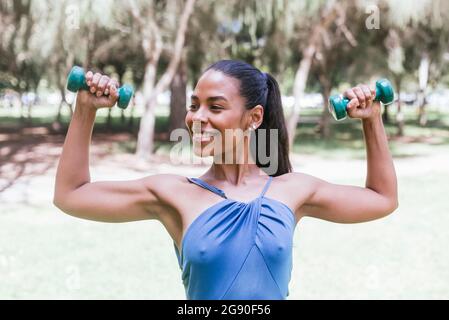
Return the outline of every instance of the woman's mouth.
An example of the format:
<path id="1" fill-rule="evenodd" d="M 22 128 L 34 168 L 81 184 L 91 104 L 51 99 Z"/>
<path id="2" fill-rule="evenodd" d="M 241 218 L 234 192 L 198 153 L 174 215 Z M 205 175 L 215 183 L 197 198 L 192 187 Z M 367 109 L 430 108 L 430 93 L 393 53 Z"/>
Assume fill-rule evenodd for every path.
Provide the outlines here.
<path id="1" fill-rule="evenodd" d="M 204 133 L 194 133 L 193 136 L 193 141 L 198 142 L 208 142 L 212 140 L 213 136 L 212 134 L 207 132 L 202 132 Z"/>

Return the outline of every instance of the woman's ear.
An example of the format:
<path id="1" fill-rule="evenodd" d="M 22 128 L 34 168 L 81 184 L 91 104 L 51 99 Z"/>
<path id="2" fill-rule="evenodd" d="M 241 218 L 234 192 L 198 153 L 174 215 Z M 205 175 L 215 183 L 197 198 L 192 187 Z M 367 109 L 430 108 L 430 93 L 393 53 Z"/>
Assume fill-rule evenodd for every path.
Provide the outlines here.
<path id="1" fill-rule="evenodd" d="M 251 119 L 251 124 L 255 124 L 256 128 L 257 128 L 262 124 L 263 120 L 264 110 L 262 106 L 260 105 L 258 105 L 251 109 L 250 121 Z"/>

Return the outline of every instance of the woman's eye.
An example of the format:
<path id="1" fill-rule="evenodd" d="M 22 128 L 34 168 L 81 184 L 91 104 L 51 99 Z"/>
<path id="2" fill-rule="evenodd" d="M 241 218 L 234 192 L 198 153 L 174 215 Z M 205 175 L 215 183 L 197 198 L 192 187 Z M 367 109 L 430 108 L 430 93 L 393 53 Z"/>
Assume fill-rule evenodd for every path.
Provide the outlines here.
<path id="1" fill-rule="evenodd" d="M 214 110 L 218 110 L 223 109 L 223 108 L 219 106 L 214 105 L 210 107 L 212 108 L 210 109 Z M 198 106 L 194 105 L 190 105 L 189 108 L 189 110 L 193 110 L 198 108 Z"/>

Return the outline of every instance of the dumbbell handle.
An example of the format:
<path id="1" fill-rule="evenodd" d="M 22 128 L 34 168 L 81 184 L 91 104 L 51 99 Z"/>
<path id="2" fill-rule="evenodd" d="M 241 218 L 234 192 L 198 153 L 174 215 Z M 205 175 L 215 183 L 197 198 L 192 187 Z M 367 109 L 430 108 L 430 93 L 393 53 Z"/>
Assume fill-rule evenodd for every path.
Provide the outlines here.
<path id="1" fill-rule="evenodd" d="M 76 92 L 80 90 L 85 90 L 89 91 L 90 89 L 86 81 L 84 69 L 78 66 L 74 66 L 71 70 L 68 76 L 67 81 L 67 89 L 72 92 Z M 119 88 L 118 89 L 118 93 L 119 99 L 118 97 L 117 105 L 119 108 L 126 109 L 133 95 L 134 91 L 132 86 L 126 84 Z"/>
<path id="2" fill-rule="evenodd" d="M 333 115 L 336 120 L 342 120 L 346 118 L 347 114 L 346 108 L 350 100 L 342 95 L 334 95 L 329 98 L 329 105 L 328 103 L 329 112 Z M 385 79 L 379 79 L 376 83 L 376 95 L 374 99 L 376 101 L 380 101 L 385 105 L 393 103 L 394 98 L 394 91 L 392 86 L 389 80 Z"/>

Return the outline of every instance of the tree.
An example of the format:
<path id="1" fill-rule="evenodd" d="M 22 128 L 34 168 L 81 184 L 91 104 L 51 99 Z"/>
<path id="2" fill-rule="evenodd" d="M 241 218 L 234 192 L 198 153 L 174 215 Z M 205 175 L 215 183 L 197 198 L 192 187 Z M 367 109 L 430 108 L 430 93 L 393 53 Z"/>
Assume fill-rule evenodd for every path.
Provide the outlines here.
<path id="1" fill-rule="evenodd" d="M 317 46 L 314 58 L 312 70 L 316 75 L 322 91 L 323 101 L 323 110 L 316 131 L 320 133 L 321 137 L 326 138 L 330 137 L 330 121 L 331 117 L 327 107 L 329 97 L 332 89 L 340 83 L 348 74 L 347 70 L 353 61 L 359 57 L 363 49 L 359 46 L 356 37 L 368 37 L 360 31 L 363 19 L 356 7 L 354 2 L 349 2 L 336 6 L 337 16 L 334 26 L 322 30 L 321 35 L 322 39 Z M 348 16 L 346 12 L 354 12 Z"/>
<path id="2" fill-rule="evenodd" d="M 388 65 L 390 70 L 393 77 L 393 84 L 396 90 L 397 96 L 397 108 L 396 121 L 398 129 L 397 136 L 403 136 L 404 132 L 404 116 L 402 111 L 401 96 L 401 91 L 402 81 L 405 74 L 404 63 L 404 57 L 405 59 L 403 48 L 401 42 L 401 38 L 396 30 L 393 28 L 389 30 L 389 34 L 385 42 L 385 46 L 386 46 L 389 52 L 388 59 Z M 387 107 L 384 113 L 384 121 L 389 122 L 388 116 Z"/>
<path id="3" fill-rule="evenodd" d="M 330 27 L 336 18 L 337 17 L 336 2 L 330 1 L 318 8 L 318 14 L 316 14 L 319 20 L 312 19 L 310 31 L 304 47 L 301 41 L 298 46 L 301 50 L 301 58 L 297 71 L 296 69 L 293 91 L 294 99 L 295 103 L 292 112 L 289 117 L 288 127 L 290 151 L 292 149 L 295 137 L 296 129 L 300 115 L 300 104 L 303 99 L 309 73 L 315 55 L 319 45 L 322 40 L 321 35 L 323 31 Z"/>
<path id="4" fill-rule="evenodd" d="M 5 1 L 0 4 L 0 23 L 1 29 L 6 31 L 0 33 L 0 56 L 2 56 L 0 63 L 0 82 L 2 82 L 4 87 L 10 88 L 21 94 L 21 119 L 23 119 L 24 107 L 28 108 L 28 121 L 31 121 L 31 111 L 35 101 L 29 100 L 27 92 L 32 91 L 36 92 L 41 79 L 41 76 L 45 68 L 45 60 L 40 53 L 40 48 L 36 42 L 36 29 L 38 25 L 36 16 L 33 15 L 37 2 L 22 0 L 24 1 Z"/>
<path id="5" fill-rule="evenodd" d="M 442 76 L 441 67 L 444 62 L 444 54 L 448 51 L 449 35 L 449 29 L 446 22 L 449 14 L 449 2 L 439 0 L 416 2 L 411 3 L 409 2 L 396 0 L 389 3 L 390 7 L 390 28 L 394 29 L 400 40 L 404 57 L 403 66 L 405 73 L 415 74 L 418 82 L 417 98 L 418 102 L 418 124 L 425 125 L 427 121 L 425 109 L 429 80 L 435 83 Z"/>
<path id="6" fill-rule="evenodd" d="M 185 59 L 181 59 L 176 72 L 170 84 L 170 90 L 171 94 L 170 99 L 170 110 L 168 128 L 169 133 L 176 129 L 185 127 L 184 123 L 185 119 L 186 111 L 186 105 L 187 71 L 187 67 L 185 61 Z"/>
<path id="7" fill-rule="evenodd" d="M 141 44 L 146 58 L 143 88 L 144 105 L 145 110 L 141 119 L 138 137 L 136 153 L 139 158 L 148 159 L 153 151 L 153 141 L 155 121 L 154 110 L 156 106 L 158 95 L 167 89 L 173 78 L 180 62 L 183 49 L 186 31 L 187 31 L 189 18 L 193 10 L 195 0 L 187 0 L 184 6 L 179 22 L 173 47 L 172 56 L 169 63 L 161 77 L 157 80 L 157 70 L 164 44 L 160 28 L 157 22 L 155 8 L 157 1 L 148 5 L 141 4 L 140 9 L 135 1 L 130 1 L 130 12 L 135 20 L 139 34 L 141 37 Z M 172 5 L 170 9 L 176 11 L 176 1 L 166 2 L 161 5 Z"/>

